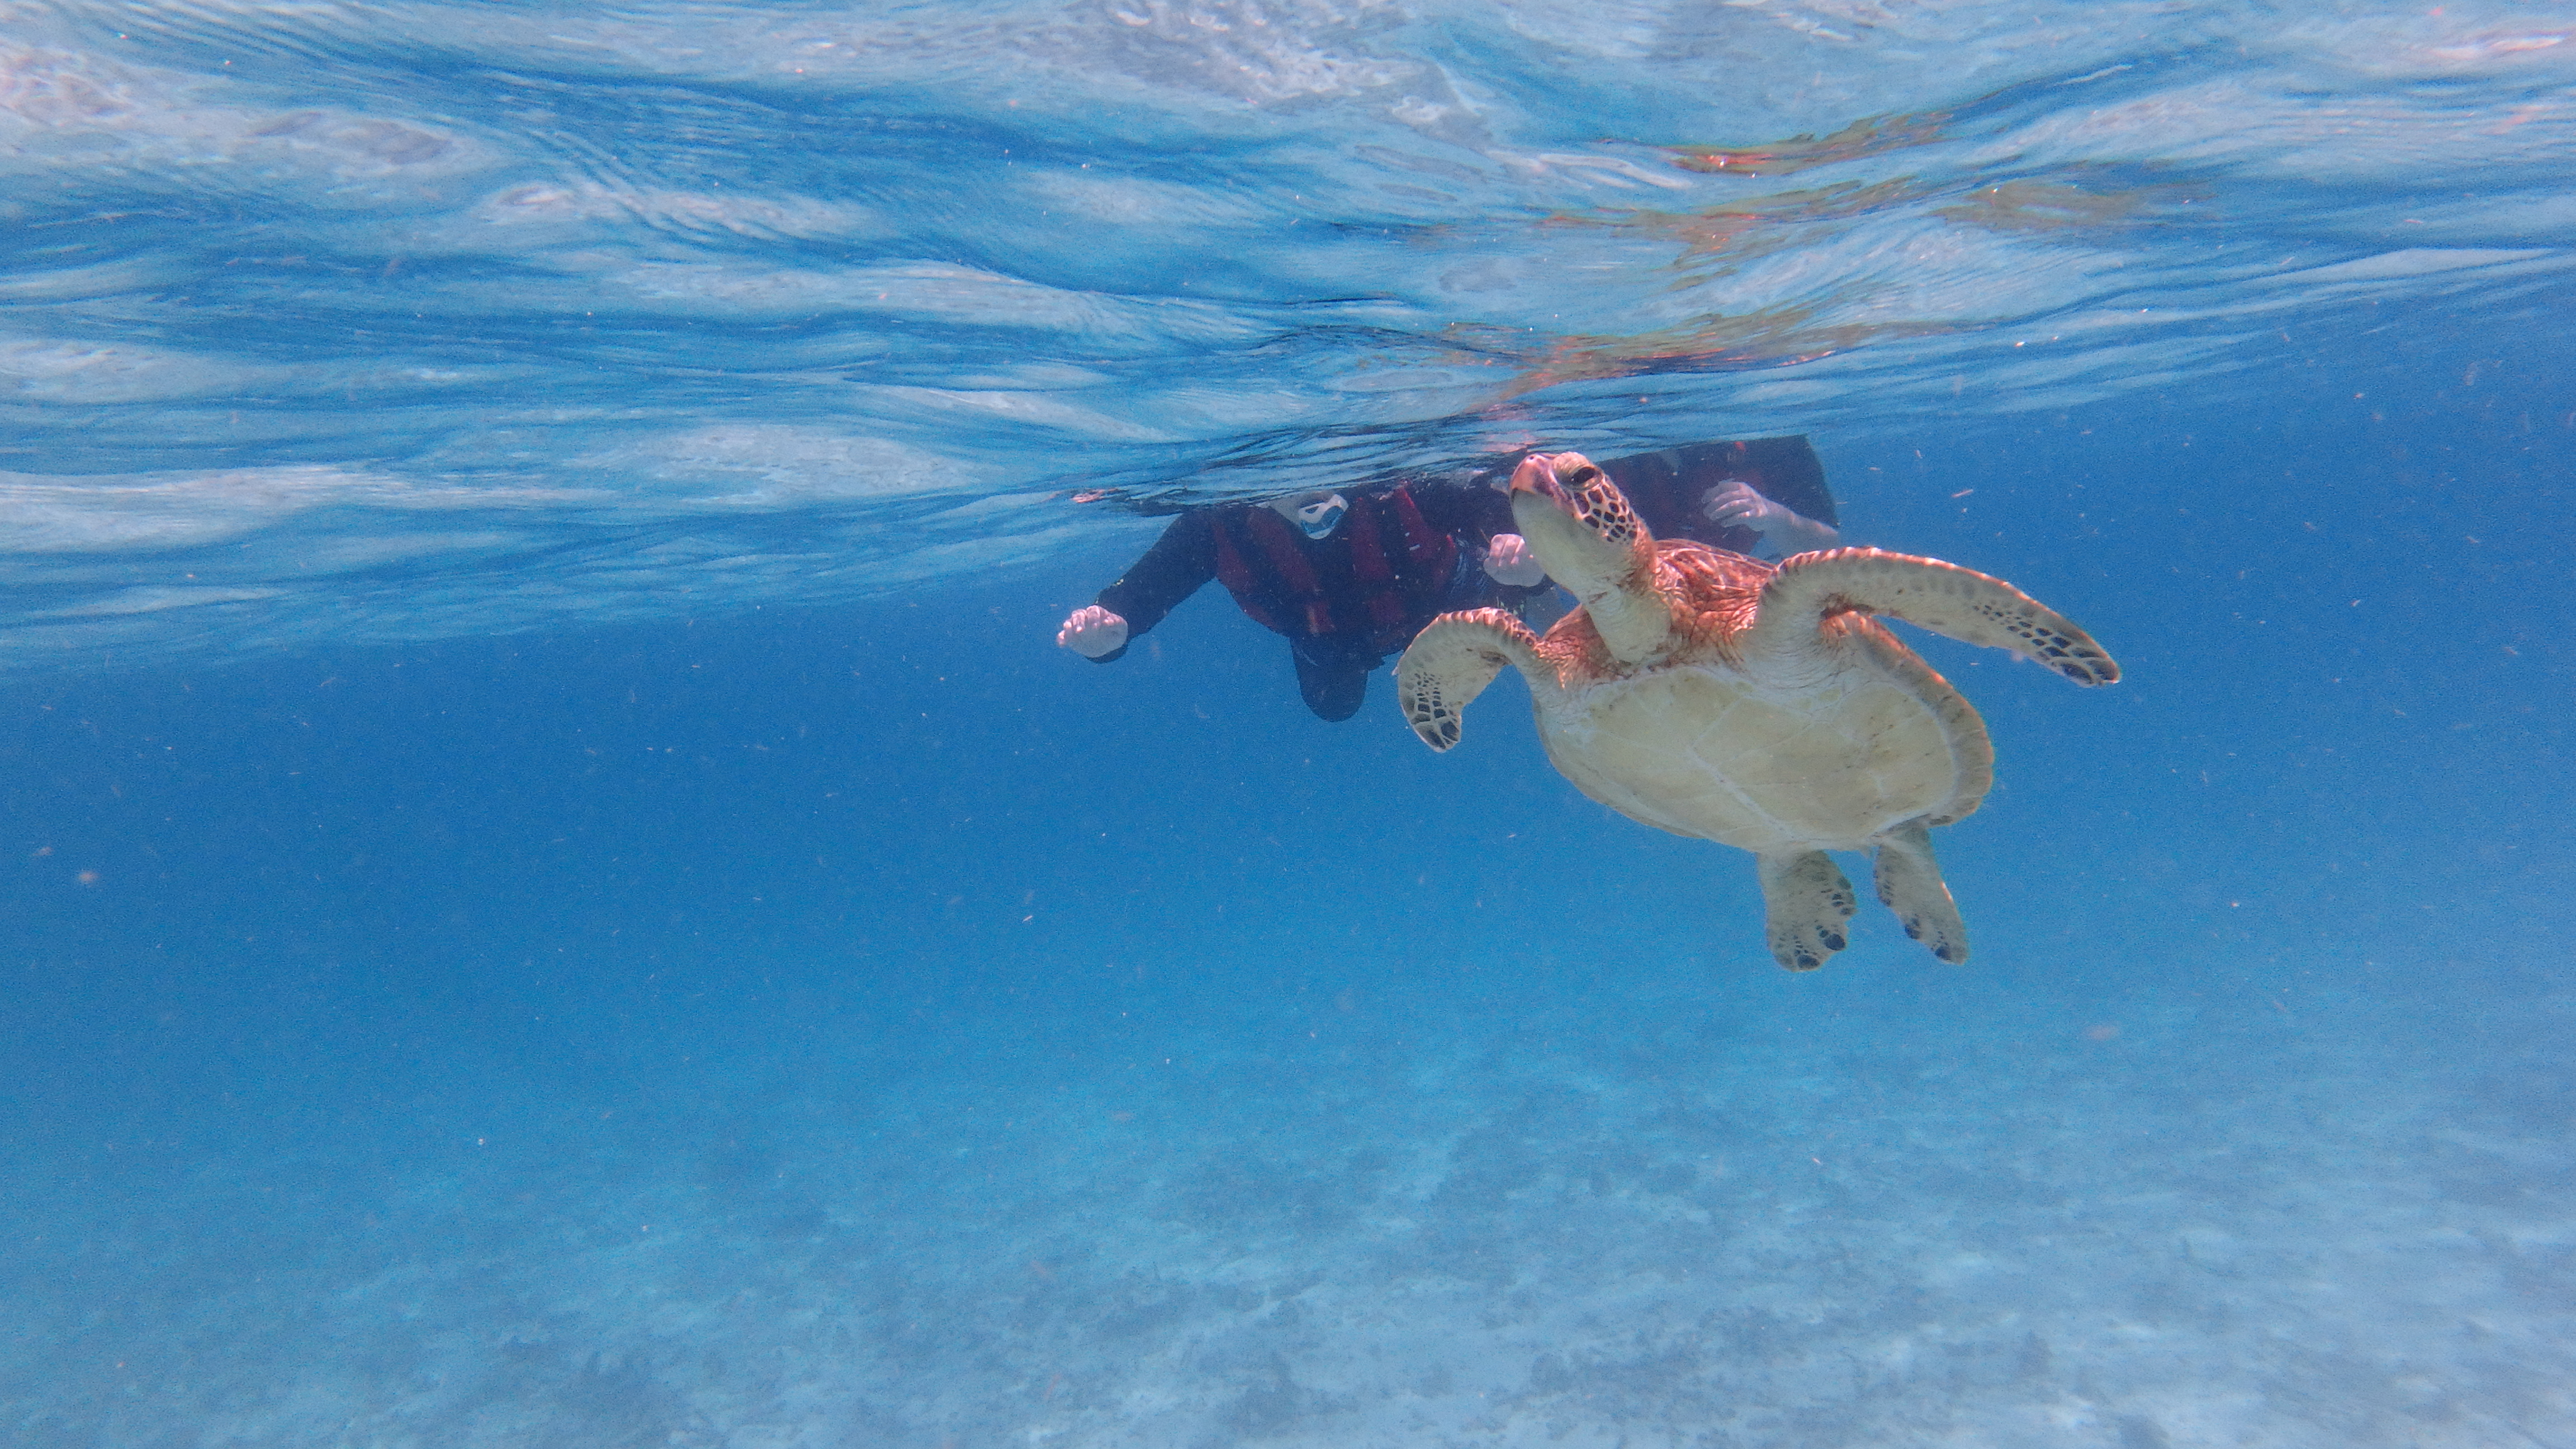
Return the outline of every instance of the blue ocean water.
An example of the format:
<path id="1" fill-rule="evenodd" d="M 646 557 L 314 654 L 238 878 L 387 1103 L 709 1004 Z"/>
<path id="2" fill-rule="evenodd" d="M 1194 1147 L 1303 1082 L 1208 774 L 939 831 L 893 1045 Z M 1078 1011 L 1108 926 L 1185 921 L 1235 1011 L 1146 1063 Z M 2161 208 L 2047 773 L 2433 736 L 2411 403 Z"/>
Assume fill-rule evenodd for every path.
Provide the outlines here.
<path id="1" fill-rule="evenodd" d="M 1352 0 L 873 5 L 0 4 L 0 1144 L 0 1441 L 33 1446 L 2417 1446 L 2576 1445 L 2576 1171 L 2569 764 L 2576 11 L 2549 4 L 1386 3 Z M 1617 452 L 1793 432 L 1814 440 L 1849 538 L 2004 575 L 2087 626 L 2127 669 L 2107 691 L 1912 631 L 1995 733 L 1997 790 L 1938 840 L 1977 954 L 1944 967 L 1866 905 L 1849 951 L 1809 975 L 1771 963 L 1750 858 L 1617 818 L 1555 775 L 1508 680 L 1443 756 L 1411 738 L 1380 675 L 1348 724 L 1308 716 L 1281 646 L 1210 588 L 1106 668 L 1054 648 L 1055 626 L 1152 541 L 1161 507 L 1474 464 L 1530 446 Z"/>

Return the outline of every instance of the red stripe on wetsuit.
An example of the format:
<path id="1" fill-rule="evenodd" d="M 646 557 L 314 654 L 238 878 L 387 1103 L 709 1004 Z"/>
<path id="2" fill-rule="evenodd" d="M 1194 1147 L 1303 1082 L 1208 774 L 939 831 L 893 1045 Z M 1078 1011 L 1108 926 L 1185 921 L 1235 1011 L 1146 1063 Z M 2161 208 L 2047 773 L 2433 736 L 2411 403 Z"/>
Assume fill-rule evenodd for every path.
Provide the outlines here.
<path id="1" fill-rule="evenodd" d="M 1399 632 L 1408 618 L 1408 587 L 1438 586 L 1455 567 L 1456 540 L 1430 528 L 1408 490 L 1400 487 L 1385 495 L 1354 498 L 1342 530 L 1350 553 L 1352 574 L 1363 590 L 1352 602 L 1364 612 L 1373 635 Z M 1282 600 L 1299 611 L 1308 637 L 1340 632 L 1333 599 L 1294 529 L 1272 509 L 1262 505 L 1242 512 L 1239 522 L 1250 538 L 1238 542 L 1232 518 L 1212 518 L 1218 577 L 1246 614 L 1273 631 L 1293 636 L 1301 632 L 1284 624 L 1269 605 Z M 1390 510 L 1403 538 L 1401 557 L 1387 549 L 1381 513 Z M 1255 569 L 1254 557 L 1268 568 Z"/>

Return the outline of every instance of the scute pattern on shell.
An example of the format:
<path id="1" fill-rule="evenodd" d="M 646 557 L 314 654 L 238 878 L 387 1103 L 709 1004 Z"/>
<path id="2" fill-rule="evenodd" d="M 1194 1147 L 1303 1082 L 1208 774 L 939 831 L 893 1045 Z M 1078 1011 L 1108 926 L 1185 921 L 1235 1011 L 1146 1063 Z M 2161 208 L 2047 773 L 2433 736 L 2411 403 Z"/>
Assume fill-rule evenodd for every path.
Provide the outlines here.
<path id="1" fill-rule="evenodd" d="M 1741 664 L 1741 638 L 1754 622 L 1763 587 L 1774 573 L 1772 566 L 1746 556 L 1719 551 L 1692 541 L 1674 541 L 1660 545 L 1656 571 L 1659 591 L 1674 607 L 1676 631 L 1684 645 L 1676 654 L 1708 651 L 1731 664 Z"/>
<path id="2" fill-rule="evenodd" d="M 1735 666 L 1742 663 L 1741 638 L 1754 620 L 1763 587 L 1775 570 L 1763 561 L 1710 548 L 1694 541 L 1680 540 L 1655 544 L 1650 587 L 1672 612 L 1672 646 L 1656 659 L 1626 666 L 1614 657 L 1585 610 L 1577 610 L 1556 623 L 1541 643 L 1539 652 L 1557 668 L 1560 683 L 1568 686 L 1623 677 L 1676 659 L 1713 657 Z"/>

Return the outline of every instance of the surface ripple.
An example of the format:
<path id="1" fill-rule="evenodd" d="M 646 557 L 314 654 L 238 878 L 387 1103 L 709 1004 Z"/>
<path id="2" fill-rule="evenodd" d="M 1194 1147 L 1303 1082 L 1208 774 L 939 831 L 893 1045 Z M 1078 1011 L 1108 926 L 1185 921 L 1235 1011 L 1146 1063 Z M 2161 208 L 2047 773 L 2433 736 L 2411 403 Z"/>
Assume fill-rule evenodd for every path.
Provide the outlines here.
<path id="1" fill-rule="evenodd" d="M 824 603 L 1078 548 L 1127 519 L 1118 502 L 1236 496 L 1396 470 L 1459 467 L 1539 441 L 1607 451 L 1766 431 L 1873 437 L 1939 413 L 1960 427 L 2159 389 L 2216 409 L 2259 395 L 2267 377 L 2437 306 L 2461 327 L 2515 329 L 2565 302 L 2572 34 L 2527 6 L 2349 7 L 2286 24 L 2270 7 L 1780 4 L 1460 5 L 1108 1 L 981 7 L 318 5 L 0 5 L 0 578 L 0 662 L 448 634 L 786 602 Z"/>

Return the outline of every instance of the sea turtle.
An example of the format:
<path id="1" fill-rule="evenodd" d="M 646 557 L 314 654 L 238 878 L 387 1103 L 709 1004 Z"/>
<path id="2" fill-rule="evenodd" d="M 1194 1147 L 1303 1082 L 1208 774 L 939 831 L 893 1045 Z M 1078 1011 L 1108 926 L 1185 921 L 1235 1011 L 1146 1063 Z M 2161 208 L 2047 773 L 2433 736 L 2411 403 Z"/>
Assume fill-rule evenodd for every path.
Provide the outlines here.
<path id="1" fill-rule="evenodd" d="M 1577 452 L 1528 457 L 1510 479 L 1512 514 L 1538 560 L 1581 604 L 1540 639 L 1508 612 L 1490 608 L 1442 615 L 1418 634 L 1398 664 L 1398 698 L 1415 732 L 1436 751 L 1459 742 L 1462 709 L 1510 663 L 1526 676 L 1549 760 L 1586 795 L 1646 825 L 1755 852 L 1772 954 L 1791 970 L 1813 970 L 1846 944 L 1844 923 L 1855 911 L 1853 887 L 1824 851 L 1873 849 L 1877 895 L 1940 960 L 1958 963 L 1969 954 L 1963 924 L 1933 856 L 1927 830 L 1975 811 L 1991 783 L 1992 746 L 1980 716 L 1953 687 L 1869 615 L 1896 617 L 1956 639 L 2026 654 L 2084 686 L 2114 682 L 2119 668 L 2083 630 L 2003 581 L 1937 560 L 1857 547 L 1802 554 L 1775 565 L 1687 541 L 1656 543 L 1608 476 Z"/>

